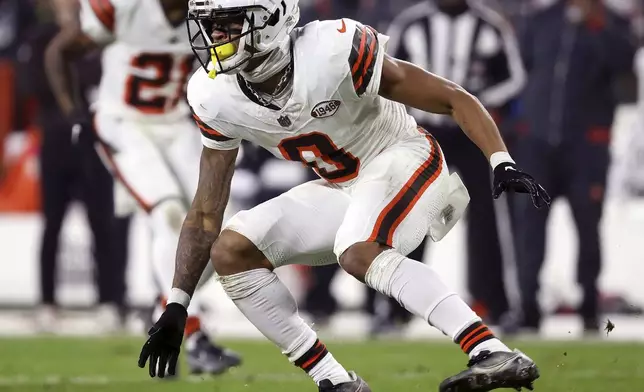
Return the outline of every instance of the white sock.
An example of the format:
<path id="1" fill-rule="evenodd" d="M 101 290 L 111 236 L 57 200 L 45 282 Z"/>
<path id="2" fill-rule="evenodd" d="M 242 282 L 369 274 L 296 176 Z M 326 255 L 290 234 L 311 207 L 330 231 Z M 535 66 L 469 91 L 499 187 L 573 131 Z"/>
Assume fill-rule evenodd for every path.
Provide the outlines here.
<path id="1" fill-rule="evenodd" d="M 299 315 L 296 302 L 289 291 L 274 273 L 266 269 L 257 269 L 219 278 L 224 289 L 239 309 L 255 326 L 261 333 L 279 347 L 292 363 L 306 371 L 318 385 L 322 380 L 328 379 L 335 385 L 353 380 L 348 373 L 327 350 L 324 344 L 317 339 L 317 335 L 304 321 Z"/>
<path id="2" fill-rule="evenodd" d="M 480 353 L 479 346 L 485 343 L 495 341 L 484 346 L 491 351 L 510 351 L 505 345 L 495 338 L 472 309 L 455 293 L 445 285 L 438 274 L 429 266 L 404 256 L 392 249 L 383 252 L 375 258 L 366 274 L 365 280 L 368 285 L 381 293 L 396 299 L 399 303 L 409 311 L 425 320 L 458 343 L 465 339 L 462 343 L 461 348 L 470 355 Z M 471 335 L 462 333 L 477 323 L 485 328 L 479 328 Z"/>

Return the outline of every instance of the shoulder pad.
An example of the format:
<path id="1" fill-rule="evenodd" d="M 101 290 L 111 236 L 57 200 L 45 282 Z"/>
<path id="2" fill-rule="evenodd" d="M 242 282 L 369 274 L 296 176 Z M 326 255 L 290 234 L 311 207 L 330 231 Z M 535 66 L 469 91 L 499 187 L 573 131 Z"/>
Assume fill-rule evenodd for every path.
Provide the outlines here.
<path id="1" fill-rule="evenodd" d="M 203 68 L 199 67 L 190 78 L 187 87 L 187 99 L 189 104 L 194 110 L 198 112 L 200 116 L 211 118 L 216 118 L 219 113 L 220 108 L 219 103 L 222 101 L 217 99 L 212 99 L 218 89 L 215 86 L 217 79 L 211 79 Z"/>
<path id="2" fill-rule="evenodd" d="M 80 16 L 83 32 L 95 41 L 99 43 L 106 43 L 113 39 L 120 21 L 127 20 L 127 15 L 135 7 L 139 0 L 80 0 L 81 10 Z"/>
<path id="3" fill-rule="evenodd" d="M 358 25 L 358 22 L 347 18 L 336 20 L 316 21 L 308 24 L 302 28 L 300 33 L 297 38 L 305 45 L 315 47 L 317 52 L 335 60 L 338 57 L 342 57 L 348 54 L 351 46 L 353 36 Z"/>
<path id="4" fill-rule="evenodd" d="M 343 76 L 351 73 L 355 90 L 358 96 L 362 96 L 371 82 L 378 59 L 382 60 L 382 51 L 384 42 L 378 40 L 387 40 L 387 37 L 379 34 L 371 27 L 363 25 L 351 19 L 344 18 L 339 20 L 317 21 L 306 25 L 296 36 L 297 42 L 304 48 L 315 48 L 315 62 L 323 64 L 331 70 L 336 70 Z"/>
<path id="5" fill-rule="evenodd" d="M 210 148 L 219 149 L 232 149 L 238 147 L 240 140 L 236 137 L 235 127 L 230 123 L 221 118 L 220 111 L 222 104 L 226 102 L 225 89 L 223 80 L 224 75 L 220 75 L 215 80 L 211 79 L 203 68 L 199 68 L 191 77 L 187 87 L 187 99 L 194 119 L 201 132 L 203 144 Z M 221 97 L 216 96 L 221 93 Z"/>
<path id="6" fill-rule="evenodd" d="M 83 0 L 83 2 L 89 12 L 99 21 L 103 28 L 112 33 L 114 33 L 117 15 L 117 9 L 121 4 L 116 0 Z"/>

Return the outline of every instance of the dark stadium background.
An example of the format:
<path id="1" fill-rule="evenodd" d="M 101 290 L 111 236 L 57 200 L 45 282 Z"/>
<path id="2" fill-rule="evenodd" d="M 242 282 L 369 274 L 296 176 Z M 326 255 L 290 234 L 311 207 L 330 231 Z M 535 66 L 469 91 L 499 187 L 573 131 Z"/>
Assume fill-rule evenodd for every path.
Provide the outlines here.
<path id="1" fill-rule="evenodd" d="M 41 65 L 43 48 L 57 29 L 54 8 L 67 0 L 0 0 L 0 269 L 0 391 L 132 390 L 147 386 L 145 374 L 133 366 L 157 292 L 153 282 L 147 257 L 149 234 L 140 216 L 134 216 L 129 233 L 123 329 L 104 336 L 95 327 L 100 313 L 93 277 L 91 235 L 81 201 L 72 201 L 60 235 L 59 264 L 56 279 L 60 308 L 55 325 L 42 325 L 39 261 L 42 228 L 39 156 L 43 133 L 36 120 L 47 116 L 54 106 Z M 600 280 L 602 328 L 609 319 L 616 326 L 612 332 L 585 336 L 574 310 L 582 296 L 576 281 L 577 236 L 567 201 L 555 202 L 548 222 L 547 245 L 540 300 L 548 315 L 540 333 L 523 345 L 546 370 L 536 390 L 561 391 L 639 390 L 644 374 L 641 364 L 644 323 L 644 255 L 640 249 L 644 233 L 644 174 L 644 137 L 644 107 L 638 103 L 636 66 L 620 77 L 613 88 L 619 103 L 612 129 L 611 147 L 612 160 L 600 228 L 603 263 Z M 331 341 L 352 341 L 348 345 L 335 344 L 336 355 L 360 368 L 362 377 L 374 379 L 380 390 L 433 390 L 441 376 L 464 364 L 441 334 L 418 320 L 391 331 L 384 342 L 366 343 L 372 320 L 365 310 L 367 296 L 364 287 L 339 270 L 331 282 L 332 305 L 306 303 L 303 313 Z M 236 390 L 287 391 L 310 387 L 305 378 L 282 362 L 276 350 L 261 341 L 259 333 L 247 322 L 213 280 L 208 288 L 213 300 L 205 304 L 211 316 L 207 323 L 217 337 L 228 340 L 248 358 L 248 365 L 219 380 L 196 379 L 182 386 L 155 383 L 155 388 L 169 391 Z M 245 145 L 233 188 L 233 208 L 248 208 L 312 177 L 300 165 L 277 161 L 253 146 Z M 385 33 L 392 18 L 416 1 L 406 0 L 362 0 L 354 11 L 348 1 L 301 0 L 303 20 L 348 16 L 343 12 L 354 12 L 363 21 Z M 455 290 L 469 299 L 463 221 L 440 244 L 433 244 L 424 261 L 431 264 Z M 519 31 L 528 16 L 552 0 L 480 0 L 508 18 Z M 633 41 L 644 42 L 644 0 L 610 0 L 605 3 L 633 24 Z M 305 303 L 317 273 L 305 267 L 288 267 L 278 272 L 300 302 Z M 87 58 L 80 77 L 89 101 L 100 75 L 98 53 Z M 510 109 L 508 138 L 520 130 L 520 121 Z M 333 312 L 320 317 L 313 310 L 331 306 Z M 423 343 L 404 343 L 411 338 Z"/>

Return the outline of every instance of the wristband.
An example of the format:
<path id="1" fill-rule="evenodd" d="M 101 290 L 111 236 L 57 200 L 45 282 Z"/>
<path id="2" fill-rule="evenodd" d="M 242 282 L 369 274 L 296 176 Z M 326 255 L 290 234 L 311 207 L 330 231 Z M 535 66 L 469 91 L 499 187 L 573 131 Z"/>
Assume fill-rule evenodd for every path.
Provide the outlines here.
<path id="1" fill-rule="evenodd" d="M 493 170 L 500 164 L 503 163 L 509 163 L 516 164 L 514 160 L 511 157 L 509 153 L 504 151 L 499 151 L 501 152 L 496 152 L 491 155 L 490 158 L 490 164 Z"/>
<path id="2" fill-rule="evenodd" d="M 172 288 L 172 289 L 167 302 L 168 304 L 173 303 L 177 303 L 183 306 L 187 309 L 190 303 L 191 297 L 184 291 L 178 288 Z"/>

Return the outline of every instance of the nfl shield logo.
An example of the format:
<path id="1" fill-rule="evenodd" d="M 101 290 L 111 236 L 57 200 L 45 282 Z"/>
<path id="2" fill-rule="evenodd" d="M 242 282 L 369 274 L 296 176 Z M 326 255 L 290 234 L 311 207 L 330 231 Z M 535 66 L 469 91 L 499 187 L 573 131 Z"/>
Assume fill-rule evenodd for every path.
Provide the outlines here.
<path id="1" fill-rule="evenodd" d="M 287 128 L 291 126 L 292 124 L 290 118 L 284 115 L 280 117 L 279 117 L 277 121 L 283 127 Z"/>

